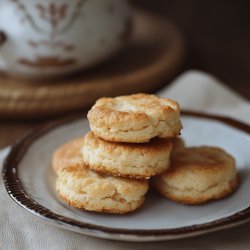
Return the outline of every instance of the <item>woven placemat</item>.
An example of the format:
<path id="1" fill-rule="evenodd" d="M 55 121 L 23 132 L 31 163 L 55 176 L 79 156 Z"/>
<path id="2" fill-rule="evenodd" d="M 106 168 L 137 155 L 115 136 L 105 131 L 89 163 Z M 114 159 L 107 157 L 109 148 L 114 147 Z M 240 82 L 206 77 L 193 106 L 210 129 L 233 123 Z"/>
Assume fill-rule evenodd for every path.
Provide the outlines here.
<path id="1" fill-rule="evenodd" d="M 70 112 L 70 111 L 86 109 L 95 102 L 96 99 L 103 96 L 113 96 L 141 92 L 148 92 L 157 89 L 165 84 L 167 80 L 178 70 L 183 58 L 184 48 L 182 37 L 173 25 L 167 20 L 145 11 L 137 10 L 134 13 L 134 29 L 131 43 L 122 51 L 110 60 L 99 66 L 55 81 L 31 82 L 0 75 L 0 117 L 9 118 L 42 118 Z"/>

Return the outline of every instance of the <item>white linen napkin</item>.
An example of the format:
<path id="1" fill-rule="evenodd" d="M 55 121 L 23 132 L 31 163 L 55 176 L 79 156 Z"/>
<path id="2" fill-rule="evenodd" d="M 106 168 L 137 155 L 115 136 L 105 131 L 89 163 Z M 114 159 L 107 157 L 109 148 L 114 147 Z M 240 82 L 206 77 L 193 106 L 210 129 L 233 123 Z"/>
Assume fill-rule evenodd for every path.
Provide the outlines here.
<path id="1" fill-rule="evenodd" d="M 248 123 L 250 122 L 250 102 L 246 100 L 228 88 L 217 79 L 211 75 L 198 71 L 191 70 L 183 74 L 179 77 L 169 86 L 160 91 L 158 94 L 163 97 L 167 97 L 172 98 L 178 101 L 182 109 L 189 109 L 195 111 L 200 111 L 227 116 Z"/>
<path id="2" fill-rule="evenodd" d="M 154 248 L 167 250 L 172 249 L 180 250 L 183 249 L 226 249 L 230 250 L 237 249 L 249 249 L 250 243 L 250 236 L 249 238 L 250 227 L 249 223 L 238 227 L 193 238 L 172 241 L 144 243 L 137 243 L 119 242 L 108 240 L 100 239 L 83 235 L 48 225 L 23 209 L 13 202 L 5 190 L 1 176 L 0 179 L 0 250 L 31 249 L 37 250 L 52 249 L 64 250 L 77 249 L 100 249 L 104 250 L 109 249 L 131 249 L 129 250 L 140 249 L 149 250 Z M 196 71 L 189 71 L 178 78 L 172 84 L 161 91 L 158 94 L 165 97 L 170 97 L 179 101 L 182 108 L 200 111 L 205 111 L 230 116 L 245 122 L 250 123 L 250 103 L 224 86 L 215 78 L 207 74 Z M 0 171 L 1 169 L 1 163 L 8 151 L 8 148 L 0 152 Z"/>

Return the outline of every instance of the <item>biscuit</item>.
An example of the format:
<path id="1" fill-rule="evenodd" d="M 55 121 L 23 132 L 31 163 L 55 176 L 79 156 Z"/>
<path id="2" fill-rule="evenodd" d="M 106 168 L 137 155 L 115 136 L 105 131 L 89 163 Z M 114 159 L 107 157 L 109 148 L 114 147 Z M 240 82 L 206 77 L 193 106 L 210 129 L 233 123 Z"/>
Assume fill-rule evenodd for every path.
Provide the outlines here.
<path id="1" fill-rule="evenodd" d="M 68 204 L 73 207 L 90 211 L 118 214 L 131 212 L 141 207 L 144 201 L 146 193 L 148 189 L 148 182 L 145 180 L 141 180 L 127 179 L 119 177 L 115 177 L 104 175 L 100 175 L 97 173 L 88 169 L 84 164 L 75 164 L 63 169 L 59 174 L 56 184 L 56 189 L 60 198 Z"/>
<path id="2" fill-rule="evenodd" d="M 158 137 L 164 138 L 169 137 L 174 137 L 180 134 L 182 126 L 180 119 L 180 109 L 178 103 L 168 98 L 160 98 L 154 95 L 144 94 L 135 94 L 128 96 L 122 96 L 114 98 L 102 98 L 98 100 L 88 113 L 87 117 L 88 117 L 91 129 L 95 134 L 97 136 L 108 141 L 124 142 L 137 143 L 148 142 L 151 138 Z"/>
<path id="3" fill-rule="evenodd" d="M 187 204 L 198 204 L 213 200 L 222 198 L 229 195 L 237 188 L 239 180 L 235 165 L 235 161 L 233 157 L 221 149 L 220 148 L 203 146 L 203 147 L 184 148 L 176 151 L 172 154 L 171 159 L 170 169 L 163 174 L 152 178 L 152 183 L 156 190 L 162 195 L 177 202 Z"/>
<path id="4" fill-rule="evenodd" d="M 82 157 L 81 150 L 80 150 L 84 142 L 84 137 L 78 137 L 64 144 L 54 151 L 52 158 L 52 167 L 55 173 L 57 174 L 64 168 L 74 163 L 83 163 L 83 159 Z"/>
<path id="5" fill-rule="evenodd" d="M 172 143 L 170 139 L 153 138 L 149 143 L 127 143 L 109 142 L 95 136 L 93 132 L 90 132 L 85 135 L 84 142 L 82 149 L 83 158 L 88 167 L 96 172 L 108 174 L 115 176 L 120 176 L 124 177 L 141 179 L 156 175 L 166 171 L 169 165 L 169 161 L 172 148 Z"/>
<path id="6" fill-rule="evenodd" d="M 172 139 L 171 140 L 173 144 L 173 148 L 172 151 L 175 151 L 181 149 L 185 147 L 185 143 L 183 139 L 179 137 L 176 137 Z"/>

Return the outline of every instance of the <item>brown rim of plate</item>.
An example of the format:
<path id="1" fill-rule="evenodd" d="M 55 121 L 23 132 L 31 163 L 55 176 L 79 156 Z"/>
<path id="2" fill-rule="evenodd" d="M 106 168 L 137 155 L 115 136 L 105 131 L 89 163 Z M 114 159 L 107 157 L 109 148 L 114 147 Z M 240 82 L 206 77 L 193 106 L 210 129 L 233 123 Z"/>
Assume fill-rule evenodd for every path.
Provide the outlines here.
<path id="1" fill-rule="evenodd" d="M 180 236 L 185 237 L 185 235 L 198 234 L 204 232 L 218 230 L 227 227 L 246 222 L 250 219 L 250 205 L 249 207 L 234 214 L 233 215 L 206 223 L 170 229 L 157 229 L 153 230 L 137 229 L 135 230 L 131 229 L 111 228 L 82 222 L 59 215 L 51 211 L 45 207 L 39 204 L 27 195 L 18 176 L 18 167 L 20 162 L 28 149 L 33 142 L 48 132 L 60 126 L 74 121 L 80 118 L 79 116 L 72 118 L 68 118 L 42 126 L 28 133 L 22 138 L 14 143 L 9 153 L 4 162 L 2 173 L 5 187 L 10 197 L 18 204 L 30 212 L 48 221 L 55 222 L 61 225 L 66 225 L 83 229 L 99 231 L 110 234 L 119 234 L 141 236 L 139 237 L 146 236 Z M 216 120 L 226 124 L 250 134 L 250 127 L 246 124 L 227 117 L 213 115 L 189 111 L 183 111 L 182 115 Z"/>

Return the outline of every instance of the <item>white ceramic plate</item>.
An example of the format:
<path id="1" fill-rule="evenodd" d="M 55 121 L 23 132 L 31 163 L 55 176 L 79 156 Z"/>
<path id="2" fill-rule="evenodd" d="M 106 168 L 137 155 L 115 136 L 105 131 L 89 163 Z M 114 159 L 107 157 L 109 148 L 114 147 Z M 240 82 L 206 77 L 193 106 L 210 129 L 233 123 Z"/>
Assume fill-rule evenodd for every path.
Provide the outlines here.
<path id="1" fill-rule="evenodd" d="M 182 134 L 187 146 L 205 145 L 215 145 L 223 148 L 235 157 L 241 178 L 241 184 L 238 190 L 231 196 L 222 200 L 196 206 L 178 204 L 163 198 L 152 192 L 147 195 L 145 205 L 137 212 L 126 215 L 110 215 L 81 211 L 70 207 L 58 199 L 55 189 L 56 176 L 51 169 L 51 160 L 52 152 L 61 144 L 72 138 L 85 134 L 89 129 L 87 119 L 78 119 L 65 121 L 38 129 L 32 132 L 13 146 L 11 151 L 5 161 L 3 171 L 3 176 L 6 188 L 10 196 L 25 209 L 54 225 L 85 234 L 108 239 L 132 241 L 156 241 L 188 237 L 234 226 L 250 220 L 250 201 L 249 197 L 250 183 L 250 127 L 235 121 L 223 118 L 191 113 L 185 113 L 182 117 L 184 128 Z"/>

